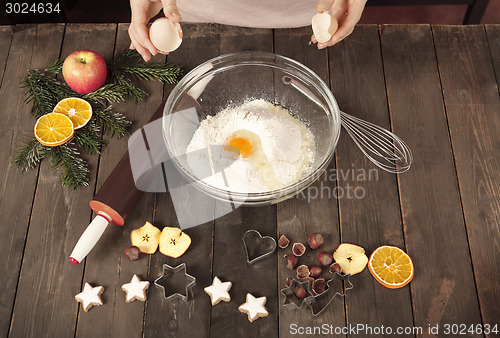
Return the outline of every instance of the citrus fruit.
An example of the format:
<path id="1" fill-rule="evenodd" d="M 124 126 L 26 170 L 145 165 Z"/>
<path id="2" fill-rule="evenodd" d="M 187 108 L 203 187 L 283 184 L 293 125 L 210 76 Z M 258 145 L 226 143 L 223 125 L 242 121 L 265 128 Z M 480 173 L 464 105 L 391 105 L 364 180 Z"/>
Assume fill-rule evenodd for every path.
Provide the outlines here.
<path id="1" fill-rule="evenodd" d="M 90 104 L 86 101 L 80 98 L 71 97 L 61 100 L 56 106 L 53 112 L 63 114 L 68 116 L 73 123 L 74 129 L 79 129 L 86 125 L 90 120 L 92 116 L 92 108 Z"/>
<path id="2" fill-rule="evenodd" d="M 414 268 L 412 260 L 404 251 L 397 247 L 391 246 L 381 246 L 374 251 L 370 257 L 368 264 L 370 273 L 375 277 L 375 279 L 383 285 L 389 288 L 400 288 L 408 284 L 412 280 L 414 273 Z"/>
<path id="3" fill-rule="evenodd" d="M 57 146 L 65 143 L 72 138 L 74 133 L 73 124 L 68 116 L 58 113 L 49 113 L 39 118 L 36 123 L 34 129 L 34 133 L 37 140 L 42 144 L 48 146 Z"/>

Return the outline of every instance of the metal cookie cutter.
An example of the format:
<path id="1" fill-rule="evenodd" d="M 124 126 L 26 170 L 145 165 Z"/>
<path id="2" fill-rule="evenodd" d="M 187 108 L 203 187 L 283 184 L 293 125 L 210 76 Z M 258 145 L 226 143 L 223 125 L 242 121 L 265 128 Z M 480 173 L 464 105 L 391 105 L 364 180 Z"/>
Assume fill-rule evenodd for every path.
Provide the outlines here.
<path id="1" fill-rule="evenodd" d="M 243 238 L 244 247 L 245 247 L 246 260 L 249 265 L 253 264 L 272 254 L 276 248 L 276 242 L 274 238 L 267 236 L 262 236 L 258 231 L 254 230 L 249 230 L 244 233 Z"/>
<path id="2" fill-rule="evenodd" d="M 176 267 L 172 267 L 167 264 L 163 264 L 163 272 L 161 276 L 154 281 L 155 285 L 163 290 L 166 301 L 171 301 L 175 299 L 180 298 L 186 302 L 189 300 L 189 290 L 194 286 L 196 282 L 196 278 L 186 273 L 186 263 L 182 263 Z M 185 294 L 181 294 L 182 291 L 185 291 Z"/>
<path id="3" fill-rule="evenodd" d="M 317 295 L 311 297 L 307 297 L 303 302 L 311 308 L 311 313 L 314 318 L 318 317 L 330 304 L 337 296 L 344 297 L 347 291 L 353 290 L 353 285 L 350 280 L 350 274 L 340 274 L 336 272 L 331 279 L 327 281 L 327 290 Z M 328 295 L 333 292 L 331 285 L 336 279 L 340 279 L 346 282 L 345 288 L 343 293 L 336 291 L 327 302 L 324 306 L 318 305 L 322 299 L 327 299 Z"/>
<path id="4" fill-rule="evenodd" d="M 283 303 L 284 307 L 287 307 L 295 309 L 304 309 L 310 304 L 307 302 L 305 302 L 306 299 L 314 296 L 310 290 L 311 286 L 309 280 L 301 282 L 293 279 L 289 287 L 280 290 L 281 294 L 285 296 L 284 302 Z M 300 286 L 304 288 L 306 292 L 309 296 L 301 299 L 295 295 L 295 289 Z M 297 300 L 300 299 L 300 306 L 298 303 L 293 300 Z"/>

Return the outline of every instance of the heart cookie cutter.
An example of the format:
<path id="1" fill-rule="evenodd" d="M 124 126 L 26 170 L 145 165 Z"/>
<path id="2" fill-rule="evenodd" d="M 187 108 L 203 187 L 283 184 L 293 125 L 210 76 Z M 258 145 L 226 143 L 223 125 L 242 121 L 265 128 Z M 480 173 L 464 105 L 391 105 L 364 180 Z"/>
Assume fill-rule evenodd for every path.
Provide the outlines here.
<path id="1" fill-rule="evenodd" d="M 186 263 L 182 263 L 175 267 L 170 266 L 167 264 L 163 264 L 163 271 L 162 275 L 155 280 L 154 283 L 157 287 L 163 290 L 165 300 L 169 302 L 179 298 L 188 303 L 189 297 L 189 292 L 192 287 L 196 284 L 196 278 L 186 273 Z M 185 294 L 179 293 L 179 289 L 185 289 Z M 175 290 L 175 292 L 167 294 L 173 290 Z"/>
<path id="2" fill-rule="evenodd" d="M 269 236 L 262 236 L 259 231 L 253 230 L 247 230 L 243 235 L 243 242 L 245 250 L 246 259 L 247 263 L 251 265 L 272 254 L 276 249 L 277 244 L 275 239 Z"/>

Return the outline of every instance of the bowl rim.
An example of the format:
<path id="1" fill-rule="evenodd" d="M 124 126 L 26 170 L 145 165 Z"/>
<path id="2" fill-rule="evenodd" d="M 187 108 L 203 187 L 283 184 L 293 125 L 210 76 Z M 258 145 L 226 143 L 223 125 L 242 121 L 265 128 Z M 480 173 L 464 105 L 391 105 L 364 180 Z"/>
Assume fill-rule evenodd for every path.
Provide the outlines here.
<path id="1" fill-rule="evenodd" d="M 178 161 L 167 136 L 167 119 L 163 119 L 163 124 L 162 128 L 163 136 L 169 156 L 183 176 L 189 180 L 197 188 L 208 194 L 221 200 L 227 201 L 229 196 L 231 201 L 250 202 L 260 202 L 270 198 L 274 199 L 283 196 L 292 196 L 298 193 L 311 184 L 321 176 L 333 157 L 340 135 L 341 126 L 340 109 L 336 100 L 329 86 L 313 71 L 308 67 L 301 63 L 288 57 L 273 53 L 260 51 L 246 51 L 225 54 L 212 58 L 202 63 L 191 70 L 177 83 L 168 96 L 164 107 L 163 116 L 164 117 L 172 113 L 172 109 L 183 94 L 188 94 L 189 89 L 193 87 L 195 83 L 189 83 L 195 80 L 202 78 L 218 65 L 229 60 L 240 57 L 256 58 L 247 62 L 240 62 L 240 65 L 263 64 L 278 59 L 292 65 L 292 66 L 313 79 L 312 85 L 320 88 L 323 95 L 327 97 L 327 103 L 329 107 L 327 114 L 330 118 L 328 119 L 335 134 L 331 139 L 328 146 L 329 152 L 318 166 L 317 169 L 312 171 L 293 184 L 279 189 L 262 192 L 240 192 L 222 189 L 206 183 L 198 179 L 192 174 Z M 219 194 L 214 196 L 214 191 Z"/>

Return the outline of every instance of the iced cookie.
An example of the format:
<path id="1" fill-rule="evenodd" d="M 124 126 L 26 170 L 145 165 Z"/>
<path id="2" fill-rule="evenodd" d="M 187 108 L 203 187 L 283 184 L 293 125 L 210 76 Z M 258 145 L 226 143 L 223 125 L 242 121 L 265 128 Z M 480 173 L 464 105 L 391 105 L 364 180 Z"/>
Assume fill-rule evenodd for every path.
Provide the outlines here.
<path id="1" fill-rule="evenodd" d="M 214 277 L 213 284 L 209 286 L 204 288 L 204 291 L 209 295 L 210 295 L 212 306 L 214 306 L 220 302 L 220 301 L 224 301 L 229 302 L 231 299 L 229 293 L 232 283 L 228 281 L 229 282 L 222 282 L 218 277 Z"/>
<path id="2" fill-rule="evenodd" d="M 239 311 L 248 315 L 248 320 L 251 322 L 261 317 L 266 317 L 269 313 L 264 305 L 268 299 L 265 297 L 261 297 L 257 298 L 247 292 L 246 298 L 246 302 L 238 307 Z"/>
<path id="3" fill-rule="evenodd" d="M 83 291 L 75 296 L 76 301 L 82 303 L 83 310 L 86 312 L 94 305 L 98 306 L 103 304 L 103 303 L 100 297 L 104 290 L 103 286 L 92 287 L 89 283 L 85 283 Z"/>
<path id="4" fill-rule="evenodd" d="M 135 273 L 130 283 L 124 284 L 122 285 L 121 289 L 126 292 L 126 302 L 129 303 L 135 300 L 145 301 L 147 297 L 146 294 L 146 290 L 148 289 L 150 282 L 148 281 L 141 281 L 139 277 Z"/>

